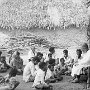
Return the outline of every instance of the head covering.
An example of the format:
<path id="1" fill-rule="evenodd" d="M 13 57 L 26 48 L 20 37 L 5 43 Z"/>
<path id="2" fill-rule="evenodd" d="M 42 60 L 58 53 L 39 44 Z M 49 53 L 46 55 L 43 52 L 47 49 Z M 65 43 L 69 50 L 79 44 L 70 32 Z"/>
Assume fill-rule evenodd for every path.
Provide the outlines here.
<path id="1" fill-rule="evenodd" d="M 31 48 L 30 47 L 28 54 L 28 59 L 30 59 L 35 56 Z"/>

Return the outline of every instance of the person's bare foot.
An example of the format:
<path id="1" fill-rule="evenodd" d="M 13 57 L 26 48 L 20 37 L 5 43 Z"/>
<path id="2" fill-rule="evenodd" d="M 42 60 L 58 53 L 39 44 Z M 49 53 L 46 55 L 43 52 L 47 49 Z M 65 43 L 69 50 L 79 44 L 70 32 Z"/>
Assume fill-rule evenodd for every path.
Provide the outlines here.
<path id="1" fill-rule="evenodd" d="M 78 78 L 76 78 L 71 82 L 74 83 L 79 83 L 79 82 Z"/>
<path id="2" fill-rule="evenodd" d="M 87 89 L 90 90 L 90 84 L 88 82 L 87 85 Z"/>

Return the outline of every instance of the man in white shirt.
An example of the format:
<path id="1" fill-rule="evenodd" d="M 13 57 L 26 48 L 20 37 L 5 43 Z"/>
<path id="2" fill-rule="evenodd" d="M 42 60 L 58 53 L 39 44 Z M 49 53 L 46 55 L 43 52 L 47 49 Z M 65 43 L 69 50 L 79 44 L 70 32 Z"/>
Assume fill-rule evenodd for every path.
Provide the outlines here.
<path id="1" fill-rule="evenodd" d="M 82 69 L 83 68 L 90 67 L 90 49 L 89 51 L 88 46 L 85 42 L 82 47 L 82 51 L 84 55 L 82 59 L 80 61 L 76 66 L 76 67 L 73 68 L 72 71 L 71 75 L 74 76 L 78 76 L 72 81 L 75 82 L 79 82 L 80 74 L 80 73 Z M 89 88 L 90 90 L 90 71 L 88 71 L 88 75 L 87 88 Z"/>
<path id="2" fill-rule="evenodd" d="M 26 82 L 34 81 L 35 76 L 36 74 L 35 69 L 35 65 L 37 65 L 40 61 L 41 60 L 37 57 L 34 57 L 25 67 L 23 73 L 23 80 Z"/>

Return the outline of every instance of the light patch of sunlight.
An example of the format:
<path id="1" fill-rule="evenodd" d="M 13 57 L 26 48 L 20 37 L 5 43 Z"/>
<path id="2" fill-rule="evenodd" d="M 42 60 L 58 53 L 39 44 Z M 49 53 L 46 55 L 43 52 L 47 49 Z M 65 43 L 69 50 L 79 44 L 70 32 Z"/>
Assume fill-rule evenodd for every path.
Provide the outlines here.
<path id="1" fill-rule="evenodd" d="M 48 8 L 47 12 L 50 17 L 50 18 L 52 22 L 55 26 L 59 26 L 60 23 L 59 22 L 60 17 L 59 16 L 59 12 L 57 8 L 55 7 L 48 7 Z"/>

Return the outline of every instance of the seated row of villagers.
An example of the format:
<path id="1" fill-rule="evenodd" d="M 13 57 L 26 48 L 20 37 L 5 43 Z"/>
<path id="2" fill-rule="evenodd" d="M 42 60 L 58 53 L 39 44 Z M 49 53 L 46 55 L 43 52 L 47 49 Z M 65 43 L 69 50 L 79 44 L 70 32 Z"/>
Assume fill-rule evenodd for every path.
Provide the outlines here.
<path id="1" fill-rule="evenodd" d="M 5 57 L 4 59 L 2 55 L 1 58 L 1 62 L 0 71 L 2 72 L 7 71 L 4 69 L 8 68 L 7 69 L 11 67 L 12 68 L 16 69 L 18 75 L 23 74 L 23 81 L 27 82 L 26 83 L 30 82 L 34 82 L 32 86 L 32 87 L 37 89 L 40 88 L 52 88 L 52 86 L 48 83 L 54 83 L 62 80 L 63 79 L 62 75 L 71 75 L 75 78 L 71 81 L 74 82 L 79 82 L 80 75 L 83 74 L 87 74 L 87 70 L 86 72 L 87 66 L 83 66 L 81 65 L 80 67 L 79 62 L 81 62 L 82 58 L 84 58 L 85 55 L 88 50 L 89 52 L 88 47 L 89 46 L 85 43 L 82 47 L 82 51 L 81 49 L 77 49 L 76 52 L 76 57 L 77 58 L 73 59 L 68 55 L 68 50 L 63 50 L 63 57 L 58 60 L 58 58 L 56 58 L 55 49 L 54 47 L 50 47 L 49 50 L 50 53 L 48 55 L 44 60 L 43 55 L 43 53 L 39 52 L 36 53 L 38 54 L 34 56 L 33 50 L 32 49 L 29 53 L 33 56 L 30 56 L 29 61 L 25 67 L 23 69 L 23 61 L 20 56 L 20 54 L 17 50 L 14 54 L 10 62 L 10 65 L 6 64 L 5 59 Z M 86 69 L 81 69 L 84 67 Z M 83 51 L 83 55 L 82 57 L 82 53 Z M 79 70 L 78 72 L 78 68 L 79 66 Z M 86 48 L 87 50 L 85 53 Z M 58 62 L 59 60 L 61 62 Z M 89 58 L 90 60 L 90 57 Z"/>

